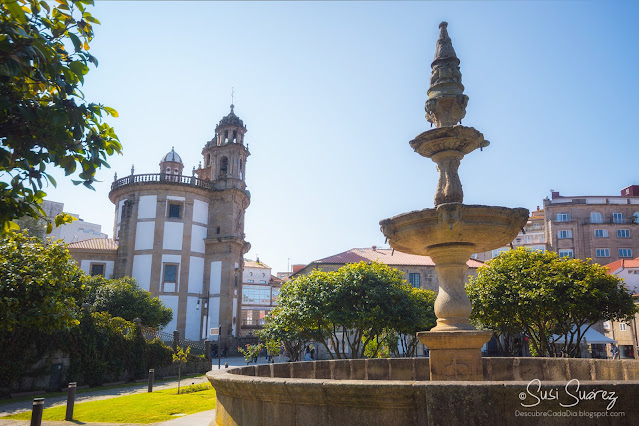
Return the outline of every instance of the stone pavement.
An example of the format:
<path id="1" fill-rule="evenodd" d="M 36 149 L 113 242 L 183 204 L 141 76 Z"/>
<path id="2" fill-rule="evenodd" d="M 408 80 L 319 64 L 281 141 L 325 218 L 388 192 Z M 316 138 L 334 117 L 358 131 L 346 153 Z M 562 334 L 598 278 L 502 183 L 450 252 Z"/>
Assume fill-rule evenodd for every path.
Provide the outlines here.
<path id="1" fill-rule="evenodd" d="M 75 404 L 89 401 L 113 398 L 125 395 L 147 392 L 147 382 L 124 387 L 108 389 L 93 388 L 77 392 Z M 214 417 L 215 410 L 206 411 L 158 423 L 152 425 L 161 426 L 208 426 Z M 33 403 L 32 399 L 20 401 L 0 400 L 0 417 L 25 411 L 31 411 Z M 139 424 L 119 423 L 87 423 L 76 421 L 71 422 L 59 421 L 43 421 L 42 426 L 69 426 L 75 424 L 81 425 L 110 426 L 139 426 Z M 229 368 L 247 365 L 245 359 L 241 357 L 221 358 L 221 369 L 225 369 L 225 363 L 229 363 Z M 177 388 L 178 382 L 175 378 L 170 380 L 156 380 L 154 384 L 154 390 Z M 45 408 L 66 404 L 66 395 L 45 397 Z M 9 420 L 0 418 L 0 426 L 26 426 L 30 424 L 30 420 Z M 209 382 L 205 375 L 182 380 L 182 386 Z M 218 360 L 216 359 L 212 366 L 212 370 L 218 370 Z M 265 357 L 260 357 L 257 364 L 266 364 Z M 283 360 L 276 358 L 277 363 Z"/>

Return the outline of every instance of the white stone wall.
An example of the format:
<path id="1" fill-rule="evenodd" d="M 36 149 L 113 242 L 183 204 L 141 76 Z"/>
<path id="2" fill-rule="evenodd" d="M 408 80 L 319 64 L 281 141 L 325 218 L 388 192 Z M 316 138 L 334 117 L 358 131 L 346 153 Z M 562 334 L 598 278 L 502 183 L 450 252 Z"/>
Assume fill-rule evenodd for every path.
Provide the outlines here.
<path id="1" fill-rule="evenodd" d="M 135 244 L 135 250 L 146 250 L 153 249 L 153 245 L 155 226 L 155 222 L 138 222 L 136 227 Z"/>
<path id="2" fill-rule="evenodd" d="M 114 261 L 90 260 L 81 260 L 80 267 L 87 275 L 90 274 L 90 266 L 92 263 L 101 264 L 105 264 L 105 278 L 109 279 L 113 278 L 114 266 Z"/>
<path id="3" fill-rule="evenodd" d="M 147 291 L 150 291 L 151 270 L 152 260 L 152 255 L 135 255 L 133 259 L 133 263 L 132 276 L 136 280 L 140 287 Z"/>

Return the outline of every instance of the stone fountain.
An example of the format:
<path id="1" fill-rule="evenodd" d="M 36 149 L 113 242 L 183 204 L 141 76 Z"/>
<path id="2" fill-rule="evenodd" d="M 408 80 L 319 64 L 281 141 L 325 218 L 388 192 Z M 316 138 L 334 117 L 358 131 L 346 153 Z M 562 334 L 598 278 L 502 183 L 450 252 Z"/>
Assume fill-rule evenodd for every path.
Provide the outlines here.
<path id="1" fill-rule="evenodd" d="M 410 144 L 421 155 L 432 159 L 437 165 L 439 176 L 434 208 L 407 213 L 381 221 L 381 228 L 393 248 L 403 252 L 430 256 L 435 263 L 440 285 L 435 305 L 437 324 L 431 331 L 418 333 L 419 339 L 430 348 L 430 358 L 349 359 L 257 365 L 210 372 L 206 375 L 216 390 L 216 413 L 211 425 L 380 425 L 435 425 L 452 424 L 497 425 L 594 424 L 639 424 L 639 362 L 632 360 L 503 357 L 481 358 L 481 349 L 492 333 L 474 329 L 469 323 L 470 303 L 463 287 L 467 274 L 466 262 L 472 253 L 494 249 L 512 241 L 528 218 L 528 210 L 464 204 L 458 168 L 463 156 L 489 144 L 477 129 L 460 125 L 469 98 L 463 92 L 459 62 L 443 21 L 440 30 L 426 106 L 426 117 L 436 127 L 417 136 Z M 586 395 L 579 402 L 573 395 Z M 593 417 L 587 413 L 602 414 Z"/>
<path id="2" fill-rule="evenodd" d="M 418 337 L 430 350 L 430 380 L 482 380 L 481 348 L 491 338 L 492 332 L 477 330 L 469 324 L 471 305 L 464 286 L 467 275 L 467 262 L 472 254 L 499 248 L 512 241 L 527 221 L 529 214 L 528 209 L 463 204 L 463 192 L 458 170 L 461 161 L 465 155 L 489 145 L 480 131 L 460 124 L 465 115 L 468 98 L 464 93 L 458 59 L 447 31 L 447 23 L 442 21 L 436 47 L 426 105 L 426 118 L 435 128 L 422 133 L 410 142 L 411 147 L 422 156 L 432 159 L 437 165 L 439 175 L 434 208 L 402 214 L 380 222 L 381 228 L 392 248 L 405 253 L 430 256 L 434 262 L 439 281 L 439 290 L 435 305 L 437 324 L 431 331 L 418 333 Z"/>

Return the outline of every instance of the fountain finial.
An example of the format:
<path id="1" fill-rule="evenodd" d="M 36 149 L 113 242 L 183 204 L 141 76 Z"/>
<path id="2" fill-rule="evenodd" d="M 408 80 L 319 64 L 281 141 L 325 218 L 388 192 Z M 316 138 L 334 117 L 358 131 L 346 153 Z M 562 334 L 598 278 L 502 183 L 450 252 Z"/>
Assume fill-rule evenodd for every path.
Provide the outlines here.
<path id="1" fill-rule="evenodd" d="M 463 93 L 464 87 L 461 82 L 462 78 L 459 65 L 460 61 L 457 57 L 447 30 L 448 23 L 444 21 L 439 24 L 440 32 L 436 45 L 436 50 L 434 60 L 431 65 L 432 70 L 428 95 L 425 108 L 427 120 L 437 127 L 448 127 L 460 123 L 466 113 L 465 109 L 469 98 Z"/>

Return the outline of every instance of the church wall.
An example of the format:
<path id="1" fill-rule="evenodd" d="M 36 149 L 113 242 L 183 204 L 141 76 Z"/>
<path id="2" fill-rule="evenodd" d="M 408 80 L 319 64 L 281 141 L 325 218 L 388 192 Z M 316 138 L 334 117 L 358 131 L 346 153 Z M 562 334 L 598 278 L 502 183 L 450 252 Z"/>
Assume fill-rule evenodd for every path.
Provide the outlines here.
<path id="1" fill-rule="evenodd" d="M 151 270 L 152 260 L 152 255 L 135 255 L 133 259 L 133 270 L 131 275 L 144 290 L 150 291 Z"/>
<path id="2" fill-rule="evenodd" d="M 201 301 L 198 297 L 192 296 L 187 297 L 186 310 L 185 333 L 186 340 L 187 339 L 196 341 L 200 339 L 200 322 L 202 311 Z"/>
<path id="3" fill-rule="evenodd" d="M 188 293 L 190 294 L 194 293 L 201 294 L 203 290 L 203 282 L 204 262 L 204 258 L 191 256 L 190 259 L 189 275 L 188 284 Z"/>
<path id="4" fill-rule="evenodd" d="M 90 267 L 92 263 L 103 263 L 105 266 L 105 276 L 108 280 L 113 277 L 114 267 L 114 261 L 110 260 L 104 260 L 97 258 L 92 259 L 87 259 L 81 260 L 80 264 L 80 268 L 86 275 L 90 274 Z"/>
<path id="5" fill-rule="evenodd" d="M 146 196 L 142 196 L 139 198 L 138 215 L 137 214 L 138 219 L 152 219 L 156 217 L 157 196 L 153 195 Z"/>
<path id="6" fill-rule="evenodd" d="M 184 223 L 178 222 L 165 222 L 164 225 L 163 242 L 162 246 L 163 250 L 182 250 L 183 237 L 184 227 Z M 137 244 L 136 247 L 137 250 Z"/>
<path id="7" fill-rule="evenodd" d="M 136 227 L 135 236 L 135 244 L 134 249 L 137 251 L 142 250 L 153 249 L 153 242 L 155 227 L 155 222 L 138 222 Z"/>
<path id="8" fill-rule="evenodd" d="M 178 296 L 166 295 L 160 295 L 159 298 L 163 303 L 166 307 L 171 309 L 173 313 L 173 317 L 167 326 L 162 329 L 164 331 L 170 333 L 177 329 L 178 305 Z"/>

